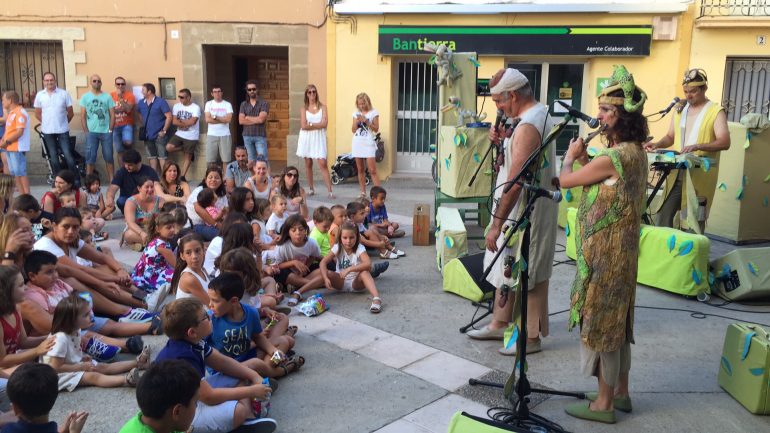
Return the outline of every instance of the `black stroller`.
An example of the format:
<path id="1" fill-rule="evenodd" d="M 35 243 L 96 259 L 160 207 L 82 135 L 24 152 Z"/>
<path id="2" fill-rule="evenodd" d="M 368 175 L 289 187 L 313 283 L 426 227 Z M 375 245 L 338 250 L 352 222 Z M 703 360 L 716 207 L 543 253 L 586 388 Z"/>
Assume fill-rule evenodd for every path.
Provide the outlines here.
<path id="1" fill-rule="evenodd" d="M 67 163 L 62 151 L 57 147 L 57 157 L 60 167 L 69 169 L 77 175 L 81 181 L 86 175 L 85 159 L 76 149 L 76 137 L 70 135 L 69 139 L 76 165 L 74 168 L 68 167 Z M 43 138 L 43 134 L 40 130 L 40 126 L 38 123 L 34 128 L 41 140 L 41 150 L 42 156 L 46 162 L 48 168 L 47 183 L 52 186 L 56 175 L 53 171 L 49 154 Z"/>
<path id="2" fill-rule="evenodd" d="M 348 178 L 356 178 L 358 174 L 355 159 L 352 155 L 352 153 L 346 153 L 337 156 L 335 163 L 331 166 L 331 180 L 332 184 L 337 185 Z M 371 177 L 367 168 L 365 171 L 365 179 L 366 185 L 369 185 L 371 181 Z"/>

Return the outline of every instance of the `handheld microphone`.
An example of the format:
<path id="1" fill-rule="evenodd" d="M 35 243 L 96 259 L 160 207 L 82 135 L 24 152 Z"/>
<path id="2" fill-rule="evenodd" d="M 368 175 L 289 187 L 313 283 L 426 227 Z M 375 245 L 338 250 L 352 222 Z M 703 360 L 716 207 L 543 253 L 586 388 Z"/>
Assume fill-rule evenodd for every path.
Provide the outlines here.
<path id="1" fill-rule="evenodd" d="M 524 189 L 534 193 L 537 197 L 544 197 L 554 201 L 558 203 L 562 200 L 562 195 L 560 190 L 553 191 L 545 189 L 533 184 L 522 182 L 518 182 L 522 187 Z"/>
<path id="2" fill-rule="evenodd" d="M 674 97 L 671 103 L 664 109 L 658 112 L 658 114 L 665 115 L 671 111 L 675 105 L 679 103 L 682 100 L 678 97 Z"/>
<path id="3" fill-rule="evenodd" d="M 555 101 L 567 110 L 568 110 L 569 115 L 579 119 L 587 123 L 590 128 L 595 128 L 599 126 L 599 120 L 591 117 L 586 114 L 563 102 L 559 100 Z"/>
<path id="4" fill-rule="evenodd" d="M 505 118 L 504 113 L 502 109 L 498 109 L 497 112 L 494 127 L 495 132 L 497 132 L 499 128 L 499 127 L 505 120 Z"/>

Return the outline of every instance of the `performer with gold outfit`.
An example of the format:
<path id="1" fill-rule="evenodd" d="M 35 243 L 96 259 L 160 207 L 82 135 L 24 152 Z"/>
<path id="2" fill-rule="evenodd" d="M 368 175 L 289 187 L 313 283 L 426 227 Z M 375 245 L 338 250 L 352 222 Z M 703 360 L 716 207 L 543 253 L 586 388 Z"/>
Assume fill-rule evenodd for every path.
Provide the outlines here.
<path id="1" fill-rule="evenodd" d="M 719 104 L 709 100 L 706 96 L 708 81 L 706 73 L 703 69 L 691 69 L 686 72 L 682 84 L 686 99 L 686 103 L 682 109 L 677 111 L 672 120 L 668 133 L 659 141 L 645 143 L 645 149 L 649 152 L 667 148 L 682 153 L 693 153 L 698 156 L 711 158 L 718 161 L 720 151 L 730 148 L 730 140 L 725 111 Z M 676 214 L 681 209 L 687 209 L 687 223 L 682 225 L 701 234 L 704 227 L 698 225 L 695 214 L 699 201 L 699 197 L 706 199 L 706 215 L 712 203 L 718 177 L 718 162 L 715 167 L 707 171 L 694 167 L 678 170 L 676 176 L 670 176 L 667 182 L 665 200 L 658 210 L 657 226 L 673 227 Z M 688 178 L 692 180 L 692 185 L 687 185 Z M 682 192 L 683 186 L 686 192 Z"/>
<path id="2" fill-rule="evenodd" d="M 629 395 L 630 345 L 633 341 L 633 323 L 641 217 L 647 179 L 647 159 L 643 146 L 649 131 L 642 111 L 646 96 L 623 66 L 616 66 L 613 81 L 599 96 L 598 118 L 605 129 L 606 147 L 590 163 L 582 137 L 572 141 L 564 159 L 560 178 L 561 188 L 585 187 L 579 206 L 576 224 L 577 274 L 572 287 L 569 327 L 580 326 L 581 346 L 581 368 L 584 375 L 598 377 L 598 393 L 586 393 L 590 403 L 580 402 L 567 407 L 565 412 L 578 418 L 607 423 L 616 422 L 614 409 L 631 412 L 631 401 Z M 573 172 L 574 161 L 582 163 L 583 167 Z"/>

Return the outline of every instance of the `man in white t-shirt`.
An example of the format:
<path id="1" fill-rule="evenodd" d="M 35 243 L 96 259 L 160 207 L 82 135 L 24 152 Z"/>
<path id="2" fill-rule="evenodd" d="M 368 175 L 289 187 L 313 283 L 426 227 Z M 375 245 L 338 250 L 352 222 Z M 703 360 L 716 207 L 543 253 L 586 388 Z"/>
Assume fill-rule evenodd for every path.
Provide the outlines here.
<path id="1" fill-rule="evenodd" d="M 208 124 L 206 151 L 207 164 L 216 164 L 221 161 L 223 169 L 232 159 L 232 143 L 229 125 L 232 119 L 233 109 L 231 104 L 223 99 L 223 91 L 220 85 L 214 85 L 211 90 L 211 94 L 214 99 L 206 102 L 204 110 L 206 123 Z"/>
<path id="2" fill-rule="evenodd" d="M 167 153 L 171 153 L 182 150 L 184 151 L 185 157 L 182 169 L 181 177 L 185 178 L 193 159 L 199 139 L 199 120 L 201 113 L 200 107 L 191 100 L 191 93 L 189 89 L 185 88 L 180 90 L 178 96 L 179 102 L 174 105 L 172 109 L 172 123 L 177 129 L 175 134 L 169 141 L 166 146 Z"/>
<path id="3" fill-rule="evenodd" d="M 56 76 L 50 72 L 44 72 L 43 77 L 44 88 L 37 93 L 34 100 L 35 116 L 41 123 L 41 131 L 43 135 L 43 140 L 49 155 L 49 160 L 54 176 L 63 168 L 68 168 L 75 172 L 76 163 L 73 152 L 73 147 L 70 143 L 69 136 L 69 123 L 74 116 L 72 99 L 69 93 L 65 90 L 57 87 Z M 61 167 L 57 156 L 59 148 L 63 154 L 68 167 Z M 75 186 L 80 187 L 80 177 L 76 175 Z"/>

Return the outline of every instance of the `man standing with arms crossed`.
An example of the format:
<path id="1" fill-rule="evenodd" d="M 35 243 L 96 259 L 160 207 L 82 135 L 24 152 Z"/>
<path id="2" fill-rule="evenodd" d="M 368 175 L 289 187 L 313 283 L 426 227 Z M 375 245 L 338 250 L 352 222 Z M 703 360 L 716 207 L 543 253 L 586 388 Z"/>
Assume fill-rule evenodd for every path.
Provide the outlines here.
<path id="1" fill-rule="evenodd" d="M 730 139 L 725 111 L 720 105 L 709 100 L 705 94 L 708 87 L 707 74 L 701 69 L 690 69 L 685 74 L 682 84 L 687 103 L 681 111 L 676 113 L 672 119 L 668 133 L 658 142 L 647 142 L 644 149 L 649 152 L 671 147 L 681 153 L 693 153 L 718 160 L 718 152 L 729 149 Z M 685 169 L 678 170 L 675 179 L 667 185 L 668 194 L 658 213 L 657 226 L 672 227 L 675 215 L 682 207 L 688 204 L 687 197 L 683 198 L 682 190 L 685 179 Z M 707 197 L 707 208 L 710 207 L 716 186 L 719 164 L 707 172 L 699 168 L 691 170 L 690 174 L 696 195 Z M 698 206 L 697 199 L 692 197 L 692 205 Z M 698 218 L 687 218 L 694 222 Z M 697 229 L 688 223 L 690 229 Z M 693 215 L 694 209 L 687 216 Z M 697 227 L 702 232 L 703 227 Z"/>
<path id="2" fill-rule="evenodd" d="M 4 92 L 2 99 L 2 104 L 6 119 L 5 132 L 0 141 L 0 149 L 6 150 L 10 174 L 15 177 L 17 188 L 20 194 L 30 194 L 30 189 L 27 174 L 27 163 L 25 154 L 30 148 L 30 130 L 29 117 L 26 111 L 21 105 L 18 93 L 12 90 Z"/>
<path id="3" fill-rule="evenodd" d="M 268 161 L 268 156 L 266 130 L 266 123 L 269 110 L 269 103 L 258 95 L 258 84 L 256 80 L 248 80 L 246 84 L 247 99 L 241 103 L 238 116 L 239 124 L 243 126 L 243 134 L 244 144 L 247 150 L 249 162 L 254 162 L 258 155 L 263 156 L 264 160 Z"/>
<path id="4" fill-rule="evenodd" d="M 208 124 L 206 152 L 206 160 L 209 165 L 218 163 L 218 159 L 222 161 L 220 168 L 223 169 L 232 160 L 232 143 L 229 125 L 232 119 L 233 110 L 231 104 L 223 99 L 223 92 L 222 87 L 218 85 L 212 86 L 211 94 L 214 99 L 206 102 L 204 110 L 206 123 Z"/>
<path id="5" fill-rule="evenodd" d="M 160 168 L 165 165 L 166 159 L 166 144 L 168 140 L 167 134 L 172 122 L 172 114 L 167 102 L 162 98 L 156 96 L 156 87 L 151 83 L 145 83 L 142 87 L 142 93 L 144 97 L 137 105 L 137 109 L 143 121 L 145 133 L 143 138 L 140 133 L 139 139 L 145 141 L 150 167 L 160 174 Z"/>
<path id="6" fill-rule="evenodd" d="M 77 173 L 76 164 L 72 148 L 69 139 L 69 123 L 74 116 L 71 96 L 64 89 L 58 88 L 55 75 L 49 71 L 43 74 L 44 88 L 37 93 L 34 100 L 35 116 L 41 123 L 41 131 L 43 135 L 44 144 L 48 152 L 52 171 L 54 176 L 62 170 L 58 158 L 58 149 L 61 149 L 69 169 Z M 80 176 L 76 174 L 75 187 L 80 187 Z"/>
<path id="7" fill-rule="evenodd" d="M 100 76 L 95 74 L 90 77 L 91 90 L 83 95 L 80 100 L 80 104 L 83 110 L 81 117 L 81 123 L 83 130 L 86 134 L 86 174 L 93 173 L 100 143 L 102 147 L 102 155 L 105 163 L 108 179 L 112 179 L 114 172 L 114 168 L 112 134 L 115 118 L 114 108 L 115 104 L 111 96 L 101 91 L 102 82 Z"/>
<path id="8" fill-rule="evenodd" d="M 166 147 L 168 153 L 184 150 L 185 158 L 180 179 L 185 179 L 195 153 L 198 143 L 200 130 L 199 125 L 199 120 L 201 112 L 200 107 L 191 100 L 191 94 L 190 90 L 185 88 L 180 90 L 178 96 L 179 102 L 175 104 L 172 110 L 172 123 L 177 129 L 176 133 L 169 141 Z"/>
<path id="9" fill-rule="evenodd" d="M 486 270 L 499 247 L 508 249 L 495 262 L 487 280 L 497 288 L 494 305 L 493 320 L 483 328 L 467 332 L 470 338 L 501 340 L 511 320 L 514 297 L 513 289 L 506 291 L 504 286 L 515 287 L 511 277 L 506 277 L 505 266 L 506 256 L 513 256 L 518 260 L 516 247 L 511 249 L 503 245 L 507 229 L 514 224 L 510 220 L 519 217 L 527 203 L 527 194 L 522 194 L 522 187 L 515 183 L 506 194 L 502 185 L 510 181 L 517 175 L 531 154 L 538 149 L 544 136 L 554 125 L 548 113 L 548 108 L 534 99 L 531 87 L 526 77 L 516 69 L 509 68 L 498 71 L 490 82 L 492 98 L 498 110 L 503 110 L 506 117 L 520 119 L 510 138 L 505 138 L 501 130 L 491 130 L 489 136 L 493 142 L 504 139 L 504 164 L 499 170 L 495 192 L 495 203 L 486 242 L 484 265 Z M 528 268 L 529 277 L 528 282 L 527 353 L 541 352 L 541 337 L 548 336 L 548 286 L 553 267 L 558 207 L 557 203 L 546 199 L 538 199 L 529 220 L 532 224 Z M 532 182 L 541 187 L 548 187 L 555 172 L 555 144 L 551 143 L 529 169 L 537 175 Z M 509 345 L 498 350 L 503 355 L 516 355 L 516 341 L 511 341 Z M 508 297 L 501 308 L 500 303 L 503 296 Z M 540 163 L 544 159 L 550 161 L 548 165 Z"/>
<path id="10" fill-rule="evenodd" d="M 115 105 L 115 121 L 113 129 L 113 145 L 118 154 L 118 165 L 122 165 L 122 158 L 124 151 L 133 147 L 133 133 L 134 115 L 133 110 L 136 103 L 135 97 L 131 91 L 127 89 L 127 83 L 124 77 L 119 76 L 114 79 L 116 90 L 110 93 Z"/>

